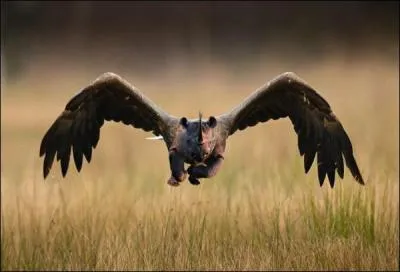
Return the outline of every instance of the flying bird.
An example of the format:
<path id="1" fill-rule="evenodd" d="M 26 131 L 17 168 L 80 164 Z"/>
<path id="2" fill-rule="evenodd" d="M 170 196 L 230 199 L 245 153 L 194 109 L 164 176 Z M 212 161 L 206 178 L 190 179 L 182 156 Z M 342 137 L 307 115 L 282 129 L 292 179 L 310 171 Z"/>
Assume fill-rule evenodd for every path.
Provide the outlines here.
<path id="1" fill-rule="evenodd" d="M 229 112 L 218 116 L 211 116 L 204 121 L 200 112 L 198 119 L 179 118 L 169 114 L 148 98 L 140 91 L 118 75 L 113 73 L 104 73 L 91 84 L 83 89 L 68 102 L 64 110 L 54 122 L 43 137 L 40 147 L 40 158 L 44 155 L 43 172 L 44 180 L 48 175 L 55 158 L 60 161 L 62 176 L 66 176 L 72 152 L 77 172 L 81 170 L 84 156 L 89 164 L 93 150 L 98 144 L 101 128 L 105 121 L 121 122 L 154 134 L 154 139 L 160 139 L 164 141 L 168 150 L 171 175 L 167 182 L 169 185 L 176 186 L 187 178 L 192 185 L 200 184 L 199 179 L 213 177 L 219 171 L 224 160 L 224 153 L 227 139 L 236 132 L 267 121 L 288 117 L 291 121 L 298 138 L 298 147 L 300 155 L 304 157 L 304 169 L 307 174 L 316 156 L 318 171 L 318 179 L 321 187 L 327 175 L 331 188 L 335 183 L 335 171 L 343 180 L 344 172 L 344 162 L 358 184 L 365 184 L 353 154 L 352 144 L 342 124 L 332 111 L 328 102 L 303 80 L 292 72 L 287 72 L 276 77 L 255 91 Z M 185 171 L 185 163 L 190 165 Z"/>

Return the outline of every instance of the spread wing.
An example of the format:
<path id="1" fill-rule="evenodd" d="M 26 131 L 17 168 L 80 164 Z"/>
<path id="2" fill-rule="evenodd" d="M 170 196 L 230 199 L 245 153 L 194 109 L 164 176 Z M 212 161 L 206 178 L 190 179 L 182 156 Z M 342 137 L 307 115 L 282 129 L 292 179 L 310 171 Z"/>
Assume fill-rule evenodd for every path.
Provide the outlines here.
<path id="1" fill-rule="evenodd" d="M 174 129 L 179 123 L 178 119 L 166 113 L 126 81 L 117 75 L 112 73 L 105 73 L 71 99 L 66 106 L 65 109 L 48 130 L 42 140 L 40 148 L 40 156 L 44 156 L 43 172 L 44 178 L 46 178 L 52 166 L 55 156 L 60 160 L 62 175 L 65 176 L 67 172 L 70 158 L 71 151 L 72 151 L 77 170 L 81 171 L 83 155 L 89 163 L 92 155 L 92 148 L 95 148 L 99 140 L 100 130 L 105 120 L 119 122 L 139 128 L 145 131 L 150 131 L 156 136 L 161 135 L 164 139 L 168 147 L 171 145 L 174 135 Z"/>
<path id="2" fill-rule="evenodd" d="M 335 169 L 341 178 L 343 178 L 344 172 L 343 156 L 347 166 L 358 183 L 365 184 L 353 155 L 353 150 L 351 142 L 344 128 L 332 111 L 329 104 L 310 86 L 292 73 L 284 73 L 271 81 L 256 91 L 230 112 L 217 118 L 217 123 L 220 123 L 227 136 L 234 134 L 238 130 L 242 130 L 255 125 L 260 122 L 265 122 L 271 119 L 275 120 L 280 118 L 289 117 L 298 136 L 298 147 L 301 156 L 304 156 L 304 160 L 305 174 L 309 171 L 316 155 L 318 164 L 318 175 L 321 187 L 327 174 L 331 187 L 335 184 Z"/>

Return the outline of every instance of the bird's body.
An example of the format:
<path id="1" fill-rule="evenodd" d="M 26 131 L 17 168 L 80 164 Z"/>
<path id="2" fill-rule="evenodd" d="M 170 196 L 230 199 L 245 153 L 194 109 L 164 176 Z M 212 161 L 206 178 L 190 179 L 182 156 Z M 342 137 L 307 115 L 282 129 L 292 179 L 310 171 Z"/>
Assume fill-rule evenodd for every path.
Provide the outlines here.
<path id="1" fill-rule="evenodd" d="M 318 175 L 321 186 L 327 174 L 331 186 L 334 187 L 335 171 L 342 179 L 344 174 L 344 159 L 353 176 L 360 184 L 364 182 L 353 155 L 352 144 L 340 122 L 333 113 L 328 103 L 309 85 L 292 73 L 285 73 L 268 82 L 248 97 L 240 104 L 229 112 L 216 117 L 211 116 L 205 121 L 200 114 L 199 119 L 189 120 L 185 117 L 179 118 L 172 116 L 160 108 L 138 90 L 116 74 L 105 73 L 71 99 L 63 112 L 56 120 L 43 137 L 40 148 L 40 156 L 45 155 L 43 169 L 43 174 L 46 179 L 56 155 L 60 163 L 63 176 L 67 173 L 71 151 L 72 152 L 77 170 L 81 171 L 83 156 L 90 163 L 93 148 L 97 145 L 104 120 L 119 122 L 152 132 L 156 138 L 164 140 L 168 150 L 171 173 L 168 184 L 176 186 L 189 175 L 189 182 L 195 185 L 200 184 L 199 179 L 212 177 L 218 172 L 224 159 L 224 153 L 227 139 L 238 130 L 242 130 L 268 120 L 289 117 L 298 136 L 298 148 L 304 159 L 305 172 L 308 172 L 316 156 L 318 163 Z M 191 164 L 185 171 L 184 163 Z"/>

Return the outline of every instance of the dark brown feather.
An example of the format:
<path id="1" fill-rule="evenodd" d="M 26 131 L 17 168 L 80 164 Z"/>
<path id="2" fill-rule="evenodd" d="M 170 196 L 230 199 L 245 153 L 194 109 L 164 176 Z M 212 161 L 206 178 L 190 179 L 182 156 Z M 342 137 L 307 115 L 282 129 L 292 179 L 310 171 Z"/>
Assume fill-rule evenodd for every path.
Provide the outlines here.
<path id="1" fill-rule="evenodd" d="M 323 151 L 318 151 L 317 153 L 318 171 L 318 177 L 320 186 L 322 186 L 324 182 L 326 175 L 326 164 L 324 161 L 324 155 Z"/>
<path id="2" fill-rule="evenodd" d="M 330 186 L 333 187 L 335 182 L 335 170 L 342 179 L 344 174 L 343 157 L 344 156 L 346 164 L 353 176 L 360 184 L 364 184 L 362 177 L 357 164 L 354 158 L 351 143 L 343 127 L 333 113 L 327 101 L 318 94 L 315 90 L 302 80 L 292 73 L 285 73 L 269 82 L 252 94 L 230 112 L 217 117 L 218 122 L 221 128 L 221 134 L 227 137 L 239 130 L 243 130 L 266 120 L 282 118 L 288 117 L 291 121 L 294 129 L 298 137 L 298 147 L 300 155 L 304 157 L 304 167 L 306 174 L 310 169 L 317 154 L 318 180 L 322 186 L 327 174 L 329 180 Z"/>
<path id="3" fill-rule="evenodd" d="M 310 151 L 305 153 L 304 158 L 304 163 L 305 173 L 309 173 L 308 172 L 310 169 L 314 160 L 316 153 L 316 148 L 312 148 Z"/>
<path id="4" fill-rule="evenodd" d="M 74 141 L 73 148 L 73 153 L 75 165 L 78 172 L 80 172 L 82 165 L 83 155 L 80 141 L 78 139 Z"/>
<path id="5" fill-rule="evenodd" d="M 173 130 L 178 123 L 178 119 L 168 114 L 156 106 L 156 105 L 128 83 L 117 75 L 110 73 L 106 73 L 100 77 L 92 84 L 86 87 L 71 99 L 66 105 L 65 109 L 48 130 L 42 140 L 40 147 L 40 156 L 45 155 L 43 167 L 43 174 L 46 179 L 52 166 L 55 155 L 60 160 L 62 176 L 66 176 L 72 150 L 76 168 L 79 172 L 82 168 L 83 156 L 89 163 L 92 158 L 92 149 L 97 146 L 100 136 L 100 129 L 104 123 L 104 120 L 109 121 L 122 122 L 127 125 L 153 132 L 153 134 L 163 136 L 167 145 L 171 145 L 174 132 Z"/>

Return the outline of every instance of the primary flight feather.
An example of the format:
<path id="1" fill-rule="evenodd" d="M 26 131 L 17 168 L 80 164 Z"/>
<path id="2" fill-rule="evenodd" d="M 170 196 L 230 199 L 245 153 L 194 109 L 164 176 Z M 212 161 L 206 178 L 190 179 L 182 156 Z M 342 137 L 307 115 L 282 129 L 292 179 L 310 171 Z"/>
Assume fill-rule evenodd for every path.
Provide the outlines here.
<path id="1" fill-rule="evenodd" d="M 200 184 L 199 179 L 213 177 L 222 165 L 227 138 L 236 132 L 269 120 L 289 117 L 298 136 L 299 155 L 304 156 L 304 165 L 306 174 L 317 156 L 318 177 L 321 187 L 327 175 L 332 188 L 334 185 L 336 172 L 343 179 L 345 164 L 358 184 L 365 184 L 353 154 L 352 144 L 345 130 L 325 99 L 320 96 L 313 88 L 293 73 L 285 73 L 275 78 L 257 90 L 229 112 L 216 117 L 211 116 L 205 122 L 200 115 L 198 120 L 189 120 L 185 117 L 178 118 L 167 113 L 125 80 L 113 73 L 105 73 L 71 99 L 67 104 L 64 110 L 44 135 L 40 147 L 40 156 L 44 155 L 43 174 L 46 179 L 56 156 L 60 164 L 63 177 L 67 173 L 70 157 L 72 152 L 77 171 L 81 170 L 84 156 L 89 163 L 92 156 L 92 150 L 99 142 L 100 130 L 105 121 L 121 122 L 146 131 L 150 131 L 159 139 L 163 139 L 168 150 L 171 173 L 168 184 L 176 186 L 189 175 L 189 182 L 195 185 Z M 185 171 L 185 163 L 191 164 Z"/>

